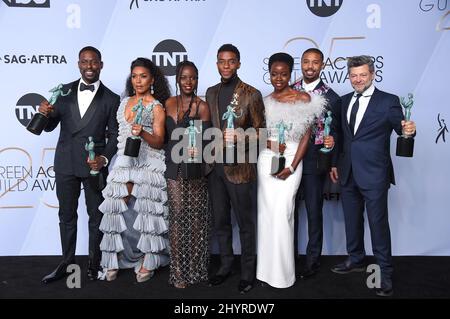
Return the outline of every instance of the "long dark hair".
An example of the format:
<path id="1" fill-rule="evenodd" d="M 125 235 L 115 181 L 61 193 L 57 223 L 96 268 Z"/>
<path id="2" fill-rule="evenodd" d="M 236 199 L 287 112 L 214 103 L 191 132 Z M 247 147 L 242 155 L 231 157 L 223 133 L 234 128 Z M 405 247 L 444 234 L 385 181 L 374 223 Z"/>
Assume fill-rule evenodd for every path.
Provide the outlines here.
<path id="1" fill-rule="evenodd" d="M 153 88 L 154 90 L 153 97 L 158 100 L 164 105 L 166 101 L 170 96 L 170 90 L 168 82 L 166 78 L 158 66 L 157 66 L 150 60 L 146 58 L 140 57 L 132 61 L 130 68 L 130 74 L 126 81 L 125 95 L 129 97 L 135 94 L 132 84 L 131 79 L 131 73 L 135 67 L 143 67 L 147 69 L 154 78 Z"/>

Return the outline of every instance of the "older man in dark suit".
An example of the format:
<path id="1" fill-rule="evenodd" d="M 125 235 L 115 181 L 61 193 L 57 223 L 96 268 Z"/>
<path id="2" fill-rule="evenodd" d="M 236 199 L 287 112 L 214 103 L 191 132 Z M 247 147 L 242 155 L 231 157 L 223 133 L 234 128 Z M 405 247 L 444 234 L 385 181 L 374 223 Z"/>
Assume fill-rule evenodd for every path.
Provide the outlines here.
<path id="1" fill-rule="evenodd" d="M 381 296 L 389 296 L 393 294 L 392 275 L 393 270 L 391 250 L 391 242 L 388 218 L 388 190 L 391 184 L 395 183 L 392 161 L 390 155 L 390 140 L 393 129 L 399 135 L 403 133 L 410 135 L 415 134 L 415 123 L 411 121 L 405 121 L 398 97 L 394 95 L 378 90 L 373 84 L 374 76 L 374 65 L 371 56 L 357 56 L 348 58 L 348 68 L 350 80 L 354 91 L 342 97 L 340 152 L 338 169 L 334 168 L 330 174 L 333 181 L 340 180 L 342 202 L 344 214 L 348 257 L 346 261 L 333 267 L 332 271 L 339 274 L 345 274 L 357 271 L 365 271 L 364 226 L 363 212 L 366 208 L 371 235 L 373 253 L 381 270 L 381 287 L 376 289 L 376 295 Z"/>
<path id="2" fill-rule="evenodd" d="M 66 268 L 70 264 L 75 263 L 75 256 L 77 232 L 77 213 L 78 201 L 82 183 L 84 190 L 87 209 L 89 217 L 89 253 L 88 276 L 91 281 L 97 279 L 100 261 L 100 245 L 102 234 L 99 229 L 102 215 L 98 208 L 103 200 L 101 189 L 89 182 L 90 170 L 101 171 L 102 183 L 106 180 L 108 163 L 115 154 L 117 150 L 118 123 L 116 117 L 119 101 L 119 97 L 100 82 L 99 77 L 103 64 L 100 51 L 93 47 L 88 46 L 80 49 L 78 65 L 81 75 L 81 79 L 63 86 L 63 92 L 72 91 L 66 96 L 60 97 L 54 105 L 50 105 L 46 100 L 39 105 L 39 112 L 49 116 L 49 122 L 44 131 L 52 131 L 61 123 L 60 133 L 56 149 L 54 164 L 56 183 L 56 191 L 59 203 L 60 232 L 63 256 L 63 260 L 54 271 L 42 279 L 42 283 L 49 283 L 67 276 Z M 96 155 L 94 160 L 89 160 L 85 146 L 89 136 L 93 137 Z"/>

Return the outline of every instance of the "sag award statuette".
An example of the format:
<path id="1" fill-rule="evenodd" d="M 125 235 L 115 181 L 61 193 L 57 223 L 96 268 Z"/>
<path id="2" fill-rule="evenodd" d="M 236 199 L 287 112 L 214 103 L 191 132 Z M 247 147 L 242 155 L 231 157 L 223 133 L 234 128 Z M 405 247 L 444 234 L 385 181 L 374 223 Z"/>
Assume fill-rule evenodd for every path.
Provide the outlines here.
<path id="1" fill-rule="evenodd" d="M 189 125 L 186 129 L 184 134 L 188 134 L 188 150 L 192 150 L 193 151 L 196 147 L 196 133 L 200 133 L 199 129 L 194 125 L 194 121 L 190 119 L 189 124 Z M 188 162 L 193 163 L 191 162 L 196 162 L 196 158 L 193 153 L 190 153 L 189 157 Z"/>
<path id="2" fill-rule="evenodd" d="M 184 134 L 188 134 L 188 152 L 189 156 L 188 160 L 181 163 L 181 175 L 184 180 L 191 179 L 196 179 L 201 178 L 202 174 L 202 169 L 201 164 L 198 159 L 197 156 L 193 153 L 197 146 L 196 139 L 196 134 L 201 134 L 201 127 L 200 130 L 194 125 L 194 120 L 190 120 L 189 125 L 185 130 Z"/>
<path id="3" fill-rule="evenodd" d="M 41 134 L 43 130 L 46 126 L 48 122 L 48 117 L 41 113 L 35 113 L 26 128 L 29 131 L 34 134 L 39 135 Z M 65 96 L 69 94 L 70 94 L 71 90 L 70 88 L 67 93 L 64 94 L 62 88 L 63 88 L 63 84 L 59 84 L 59 85 L 48 91 L 53 93 L 51 97 L 49 98 L 48 103 L 53 106 L 59 97 L 60 96 Z"/>
<path id="4" fill-rule="evenodd" d="M 229 105 L 227 106 L 227 110 L 223 115 L 222 120 L 227 120 L 227 124 L 226 128 L 229 129 L 234 129 L 234 119 L 242 116 L 242 109 L 240 114 L 238 115 L 236 112 L 236 108 L 238 105 L 238 99 L 239 97 L 237 93 L 233 93 L 233 98 Z M 226 147 L 229 148 L 233 148 L 235 147 L 234 142 L 231 141 L 226 143 Z"/>
<path id="5" fill-rule="evenodd" d="M 99 171 L 98 171 L 91 169 L 90 171 L 89 182 L 92 188 L 96 189 L 100 191 L 106 186 L 104 181 L 103 174 Z M 88 136 L 88 142 L 86 142 L 85 146 L 85 150 L 88 151 L 89 160 L 91 161 L 95 160 L 96 155 L 95 150 L 95 144 L 92 136 Z"/>
<path id="6" fill-rule="evenodd" d="M 242 116 L 242 109 L 240 114 L 235 113 L 239 103 L 238 101 L 239 95 L 234 92 L 232 100 L 227 107 L 227 111 L 223 113 L 222 119 L 227 121 L 226 129 L 234 129 L 234 119 Z M 223 156 L 223 161 L 224 165 L 237 165 L 237 157 L 238 159 L 236 148 L 235 150 L 235 145 L 234 141 L 227 141 L 225 145 Z M 231 161 L 228 159 L 232 159 Z"/>
<path id="7" fill-rule="evenodd" d="M 88 141 L 85 145 L 85 150 L 88 151 L 90 161 L 94 161 L 96 155 L 94 150 L 95 146 L 95 144 L 92 136 L 88 136 Z M 93 176 L 95 176 L 99 174 L 99 171 L 94 170 L 90 170 L 90 174 Z"/>
<path id="8" fill-rule="evenodd" d="M 414 141 L 414 137 L 407 135 L 403 132 L 403 134 L 397 138 L 397 142 L 396 153 L 397 156 L 408 157 L 413 157 Z M 411 110 L 413 103 L 413 94 L 409 92 L 407 102 L 404 97 L 401 97 L 400 103 L 405 110 L 405 120 L 410 122 Z"/>
<path id="9" fill-rule="evenodd" d="M 319 149 L 318 158 L 318 169 L 322 172 L 327 172 L 330 170 L 331 164 L 331 158 L 330 153 L 332 149 L 333 148 L 329 148 L 323 147 Z M 324 138 L 330 135 L 330 125 L 332 121 L 332 113 L 329 109 L 329 111 L 327 111 L 327 115 L 323 120 L 324 124 L 324 128 L 323 135 Z"/>
<path id="10" fill-rule="evenodd" d="M 132 157 L 137 157 L 139 153 L 141 141 L 141 138 L 138 136 L 132 136 L 127 138 L 125 147 L 124 154 L 125 155 Z M 134 124 L 138 124 L 140 125 L 142 121 L 142 114 L 144 107 L 142 100 L 142 98 L 140 98 L 135 106 L 133 106 L 132 111 L 137 113 L 134 120 Z"/>
<path id="11" fill-rule="evenodd" d="M 285 168 L 286 160 L 282 152 L 280 152 L 280 153 L 272 157 L 271 166 L 271 175 L 274 175 L 279 173 Z M 278 145 L 285 144 L 285 133 L 286 131 L 290 131 L 292 128 L 292 123 L 288 125 L 282 120 L 275 126 L 278 131 Z"/>

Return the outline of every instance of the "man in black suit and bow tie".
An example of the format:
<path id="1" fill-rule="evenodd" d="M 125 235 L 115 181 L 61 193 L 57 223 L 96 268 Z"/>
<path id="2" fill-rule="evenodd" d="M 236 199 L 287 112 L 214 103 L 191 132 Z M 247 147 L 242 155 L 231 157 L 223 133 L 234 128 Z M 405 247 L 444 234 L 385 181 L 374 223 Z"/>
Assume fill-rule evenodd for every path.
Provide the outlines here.
<path id="1" fill-rule="evenodd" d="M 348 257 L 346 261 L 333 267 L 332 271 L 339 274 L 346 274 L 352 272 L 365 271 L 364 226 L 364 209 L 366 209 L 370 229 L 373 253 L 381 271 L 381 287 L 376 289 L 376 295 L 381 296 L 389 296 L 393 294 L 392 277 L 393 270 L 391 250 L 391 242 L 388 218 L 388 190 L 391 184 L 395 184 L 393 167 L 390 155 L 390 140 L 393 129 L 399 134 L 415 135 L 416 125 L 411 121 L 405 121 L 398 97 L 394 95 L 378 90 L 373 84 L 374 76 L 374 63 L 370 56 L 348 57 L 347 63 L 351 84 L 355 91 L 342 97 L 340 147 L 338 169 L 333 168 L 330 177 L 335 183 L 339 177 L 341 188 L 341 195 L 344 214 Z"/>
<path id="2" fill-rule="evenodd" d="M 88 276 L 90 280 L 95 280 L 100 269 L 100 245 L 102 234 L 99 228 L 102 215 L 98 208 L 103 200 L 101 190 L 89 182 L 90 170 L 102 171 L 101 178 L 106 180 L 108 163 L 117 151 L 118 124 L 116 116 L 120 98 L 100 82 L 99 77 L 103 64 L 100 51 L 93 47 L 88 46 L 80 49 L 78 65 L 81 75 L 81 79 L 63 86 L 64 93 L 70 90 L 70 94 L 59 98 L 52 106 L 46 100 L 40 104 L 39 111 L 50 118 L 45 130 L 48 132 L 54 130 L 60 122 L 61 127 L 55 155 L 54 166 L 56 185 L 56 191 L 59 203 L 60 232 L 63 256 L 63 260 L 54 271 L 43 278 L 42 283 L 48 283 L 63 278 L 67 275 L 66 269 L 69 264 L 75 263 L 75 257 L 77 230 L 77 213 L 78 201 L 82 183 L 84 190 L 87 209 L 89 217 L 89 255 Z M 94 160 L 89 160 L 85 145 L 90 135 L 94 139 L 96 156 Z"/>

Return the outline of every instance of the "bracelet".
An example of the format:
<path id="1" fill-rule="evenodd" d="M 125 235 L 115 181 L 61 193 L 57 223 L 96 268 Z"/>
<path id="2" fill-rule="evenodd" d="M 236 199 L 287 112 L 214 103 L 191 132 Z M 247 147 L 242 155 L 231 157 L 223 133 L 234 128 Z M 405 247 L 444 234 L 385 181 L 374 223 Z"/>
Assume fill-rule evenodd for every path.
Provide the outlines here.
<path id="1" fill-rule="evenodd" d="M 107 167 L 109 162 L 110 161 L 106 158 L 107 157 L 103 155 L 99 155 L 104 158 L 105 161 L 105 165 L 104 163 L 103 167 Z"/>
<path id="2" fill-rule="evenodd" d="M 291 164 L 288 168 L 292 175 L 294 173 L 295 171 L 295 170 L 292 166 Z"/>

